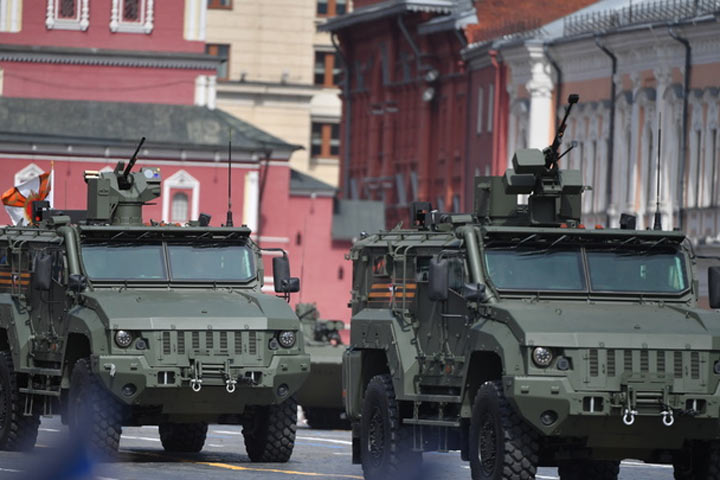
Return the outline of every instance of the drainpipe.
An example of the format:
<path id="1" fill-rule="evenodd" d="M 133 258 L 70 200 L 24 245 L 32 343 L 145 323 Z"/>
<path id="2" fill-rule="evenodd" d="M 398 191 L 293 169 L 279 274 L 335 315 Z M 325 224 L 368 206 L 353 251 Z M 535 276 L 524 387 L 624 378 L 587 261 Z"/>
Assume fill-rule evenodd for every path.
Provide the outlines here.
<path id="1" fill-rule="evenodd" d="M 421 53 L 417 45 L 413 42 L 412 38 L 409 33 L 403 19 L 402 15 L 397 16 L 397 23 L 404 37 L 410 46 L 414 53 L 416 61 L 416 67 L 418 78 L 421 74 L 421 71 L 425 69 L 425 66 L 422 65 L 421 57 Z"/>
<path id="2" fill-rule="evenodd" d="M 682 129 L 678 163 L 677 198 L 678 206 L 678 222 L 677 227 L 682 229 L 683 225 L 683 211 L 685 167 L 687 144 L 688 104 L 690 91 L 691 69 L 691 59 L 692 51 L 689 41 L 685 38 L 678 36 L 674 31 L 672 26 L 668 26 L 668 34 L 675 40 L 682 44 L 685 48 L 684 94 L 683 99 Z"/>
<path id="3" fill-rule="evenodd" d="M 614 148 L 615 122 L 616 88 L 615 77 L 617 73 L 617 58 L 614 53 L 609 50 L 600 40 L 596 35 L 595 40 L 596 45 L 611 59 L 612 69 L 611 81 L 610 98 L 609 130 L 608 145 L 608 152 L 606 186 L 606 199 L 608 207 L 612 204 L 612 180 L 613 176 Z M 610 228 L 611 224 L 610 212 L 608 210 L 607 215 L 607 227 Z"/>
<path id="4" fill-rule="evenodd" d="M 493 157 L 491 160 L 491 175 L 500 175 L 502 167 L 501 162 L 505 161 L 505 151 L 501 156 L 500 147 L 500 139 L 502 138 L 500 132 L 501 127 L 500 122 L 500 101 L 502 94 L 502 90 L 503 86 L 500 79 L 501 73 L 500 65 L 497 58 L 498 54 L 497 50 L 493 49 L 488 51 L 492 66 L 495 70 L 493 105 L 493 126 L 492 137 Z"/>
<path id="5" fill-rule="evenodd" d="M 560 110 L 562 103 L 561 93 L 560 89 L 562 88 L 563 80 L 563 73 L 558 64 L 549 53 L 549 48 L 546 43 L 543 47 L 545 57 L 546 57 L 556 73 L 557 81 L 557 85 L 555 99 L 555 111 L 553 116 L 555 121 L 555 131 L 557 131 L 559 124 L 559 119 L 557 114 Z"/>
<path id="6" fill-rule="evenodd" d="M 345 123 L 345 127 L 343 143 L 344 144 L 342 172 L 343 192 L 343 197 L 350 200 L 350 171 L 351 151 L 350 147 L 351 137 L 352 113 L 352 101 L 350 88 L 351 86 L 351 73 L 350 66 L 337 41 L 336 34 L 332 33 L 331 38 L 332 44 L 339 55 L 343 64 L 344 69 L 343 90 L 343 95 L 345 99 L 345 110 L 344 115 Z"/>
<path id="7" fill-rule="evenodd" d="M 466 103 L 466 130 L 465 153 L 465 176 L 464 181 L 466 182 L 464 202 L 466 206 L 465 211 L 472 211 L 474 200 L 474 173 L 472 172 L 470 158 L 472 128 L 471 125 L 471 109 L 473 104 L 472 100 L 472 69 L 467 61 L 464 66 L 467 68 Z"/>

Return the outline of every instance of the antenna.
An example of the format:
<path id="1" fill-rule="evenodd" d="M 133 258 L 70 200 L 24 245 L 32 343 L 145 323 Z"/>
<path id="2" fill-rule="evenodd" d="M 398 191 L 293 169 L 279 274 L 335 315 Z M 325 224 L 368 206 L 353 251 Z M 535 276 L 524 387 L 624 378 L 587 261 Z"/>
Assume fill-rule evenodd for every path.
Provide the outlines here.
<path id="1" fill-rule="evenodd" d="M 656 181 L 656 210 L 654 216 L 654 221 L 653 230 L 662 230 L 662 218 L 660 210 L 660 193 L 661 183 L 660 179 L 661 171 L 661 131 L 662 119 L 660 111 L 658 117 L 658 129 L 657 152 Z"/>
<path id="2" fill-rule="evenodd" d="M 232 165 L 231 148 L 231 139 L 228 142 L 228 208 L 226 222 L 226 227 L 232 227 L 234 226 L 232 214 L 231 187 L 232 181 L 231 169 Z"/>

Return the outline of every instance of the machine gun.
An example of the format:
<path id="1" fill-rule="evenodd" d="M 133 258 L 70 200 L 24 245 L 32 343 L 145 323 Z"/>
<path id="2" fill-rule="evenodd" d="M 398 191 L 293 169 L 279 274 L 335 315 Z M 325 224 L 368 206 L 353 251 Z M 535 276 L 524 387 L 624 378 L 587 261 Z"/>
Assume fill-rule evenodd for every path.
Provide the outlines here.
<path id="1" fill-rule="evenodd" d="M 135 225 L 142 224 L 142 207 L 148 202 L 160 196 L 161 179 L 159 169 L 145 167 L 136 172 L 132 172 L 140 150 L 145 140 L 143 136 L 126 167 L 124 162 L 120 161 L 112 172 L 85 171 L 84 178 L 88 186 L 87 195 L 87 222 L 92 223 L 122 225 Z"/>
<path id="2" fill-rule="evenodd" d="M 562 225 L 573 226 L 580 223 L 581 211 L 581 195 L 585 188 L 582 183 L 582 176 L 580 170 L 560 170 L 557 162 L 574 147 L 571 147 L 561 155 L 559 150 L 566 127 L 568 117 L 573 105 L 579 101 L 579 95 L 571 94 L 568 99 L 568 106 L 551 145 L 543 150 L 535 149 L 521 149 L 515 152 L 512 161 L 513 168 L 508 168 L 502 177 L 475 177 L 475 203 L 474 214 L 481 223 L 556 227 Z M 518 205 L 518 195 L 529 195 L 527 205 Z"/>

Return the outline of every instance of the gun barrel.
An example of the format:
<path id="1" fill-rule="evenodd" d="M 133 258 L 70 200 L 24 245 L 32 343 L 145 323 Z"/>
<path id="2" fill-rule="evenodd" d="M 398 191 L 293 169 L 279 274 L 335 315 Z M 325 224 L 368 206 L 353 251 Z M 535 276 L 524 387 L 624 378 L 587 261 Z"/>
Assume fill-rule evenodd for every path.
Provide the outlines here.
<path id="1" fill-rule="evenodd" d="M 137 159 L 137 156 L 140 150 L 146 139 L 147 138 L 143 136 L 140 141 L 137 147 L 128 164 L 123 173 L 123 177 L 127 178 L 134 167 Z"/>

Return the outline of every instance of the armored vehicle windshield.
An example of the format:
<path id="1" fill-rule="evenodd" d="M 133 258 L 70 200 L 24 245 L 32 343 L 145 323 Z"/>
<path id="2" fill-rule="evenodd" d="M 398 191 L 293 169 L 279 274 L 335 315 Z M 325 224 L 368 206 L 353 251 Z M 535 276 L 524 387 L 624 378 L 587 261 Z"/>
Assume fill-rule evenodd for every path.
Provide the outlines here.
<path id="1" fill-rule="evenodd" d="M 172 244 L 163 243 L 145 244 L 111 243 L 84 243 L 81 248 L 81 254 L 89 279 L 95 281 L 113 280 L 130 281 L 217 282 L 245 283 L 256 278 L 255 255 L 249 247 L 244 245 L 202 244 L 198 243 Z"/>
<path id="2" fill-rule="evenodd" d="M 484 254 L 485 265 L 491 282 L 500 291 L 560 291 L 677 294 L 685 292 L 689 288 L 684 255 L 673 249 L 646 252 L 628 249 L 597 250 L 584 248 L 556 250 L 538 250 L 531 247 L 523 248 L 502 247 L 487 249 Z"/>

